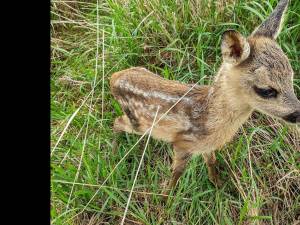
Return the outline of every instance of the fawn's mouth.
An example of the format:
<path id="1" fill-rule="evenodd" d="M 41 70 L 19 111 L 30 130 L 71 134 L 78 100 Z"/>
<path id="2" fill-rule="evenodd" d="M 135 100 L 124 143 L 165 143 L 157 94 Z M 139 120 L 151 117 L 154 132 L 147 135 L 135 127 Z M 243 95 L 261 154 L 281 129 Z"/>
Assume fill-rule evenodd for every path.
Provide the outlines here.
<path id="1" fill-rule="evenodd" d="M 282 118 L 286 121 L 292 123 L 300 123 L 300 111 L 296 111 L 283 117 Z"/>

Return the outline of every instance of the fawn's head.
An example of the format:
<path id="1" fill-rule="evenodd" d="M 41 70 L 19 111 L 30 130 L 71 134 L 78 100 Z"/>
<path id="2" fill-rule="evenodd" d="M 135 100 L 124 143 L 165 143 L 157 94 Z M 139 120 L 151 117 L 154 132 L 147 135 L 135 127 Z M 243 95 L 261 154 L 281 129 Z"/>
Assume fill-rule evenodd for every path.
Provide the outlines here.
<path id="1" fill-rule="evenodd" d="M 285 120 L 294 123 L 300 123 L 300 103 L 294 92 L 293 85 L 293 71 L 288 59 L 275 40 L 279 33 L 281 25 L 283 20 L 283 16 L 288 4 L 288 0 L 281 0 L 268 18 L 247 38 L 244 37 L 236 31 L 232 30 L 227 31 L 223 34 L 221 47 L 223 59 L 221 70 L 225 71 L 226 75 L 225 81 L 232 83 L 230 88 L 238 90 L 238 96 L 242 101 L 246 102 L 254 109 L 262 112 Z"/>

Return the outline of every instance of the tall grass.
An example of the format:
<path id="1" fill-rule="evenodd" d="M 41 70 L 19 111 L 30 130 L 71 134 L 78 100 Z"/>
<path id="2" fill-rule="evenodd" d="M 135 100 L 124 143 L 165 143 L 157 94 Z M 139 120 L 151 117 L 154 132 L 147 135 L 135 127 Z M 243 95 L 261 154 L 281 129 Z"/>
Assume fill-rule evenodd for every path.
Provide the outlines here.
<path id="1" fill-rule="evenodd" d="M 51 184 L 51 215 L 53 224 L 120 224 L 123 216 L 145 144 L 145 139 L 128 153 L 140 137 L 134 135 L 124 134 L 118 137 L 119 147 L 117 154 L 112 154 L 112 141 L 114 137 L 111 127 L 114 119 L 122 113 L 119 106 L 109 91 L 108 81 L 112 73 L 132 66 L 142 66 L 168 79 L 177 80 L 188 83 L 210 84 L 221 62 L 220 47 L 220 36 L 226 29 L 235 29 L 247 36 L 272 10 L 278 1 L 239 0 L 216 1 L 206 0 L 155 0 L 151 1 L 141 0 L 75 1 L 52 0 L 51 15 L 51 164 L 52 171 Z M 172 150 L 169 144 L 151 139 L 147 147 L 142 166 L 134 188 L 124 224 L 296 224 L 300 219 L 300 128 L 290 127 L 272 118 L 256 113 L 240 130 L 232 142 L 226 145 L 217 155 L 220 165 L 219 169 L 225 184 L 218 190 L 209 182 L 205 165 L 201 157 L 194 158 L 166 204 L 160 195 L 171 174 L 170 169 Z M 278 39 L 279 43 L 289 58 L 295 72 L 294 83 L 296 94 L 300 97 L 300 1 L 292 0 L 289 7 L 286 22 Z M 101 186 L 107 177 L 107 182 Z"/>

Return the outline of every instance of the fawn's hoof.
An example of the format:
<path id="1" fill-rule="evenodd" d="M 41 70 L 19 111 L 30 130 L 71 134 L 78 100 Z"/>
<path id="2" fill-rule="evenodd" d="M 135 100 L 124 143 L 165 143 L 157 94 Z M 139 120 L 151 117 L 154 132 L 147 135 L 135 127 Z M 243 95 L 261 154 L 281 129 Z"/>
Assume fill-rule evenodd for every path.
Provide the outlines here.
<path id="1" fill-rule="evenodd" d="M 162 196 L 162 201 L 165 205 L 166 204 L 169 197 L 170 191 L 172 190 L 168 189 L 165 189 L 162 193 L 161 198 Z"/>
<path id="2" fill-rule="evenodd" d="M 114 155 L 117 151 L 119 146 L 117 140 L 115 139 L 113 139 L 112 146 L 112 152 Z"/>
<path id="3" fill-rule="evenodd" d="M 166 180 L 160 184 L 161 187 L 163 191 L 162 190 L 161 196 L 163 200 L 163 202 L 167 202 L 169 195 L 171 191 L 170 187 L 169 189 L 168 181 Z"/>
<path id="4" fill-rule="evenodd" d="M 209 177 L 210 182 L 215 186 L 215 187 L 220 188 L 223 186 L 224 182 L 224 181 L 221 180 L 219 176 L 215 176 L 213 177 Z"/>

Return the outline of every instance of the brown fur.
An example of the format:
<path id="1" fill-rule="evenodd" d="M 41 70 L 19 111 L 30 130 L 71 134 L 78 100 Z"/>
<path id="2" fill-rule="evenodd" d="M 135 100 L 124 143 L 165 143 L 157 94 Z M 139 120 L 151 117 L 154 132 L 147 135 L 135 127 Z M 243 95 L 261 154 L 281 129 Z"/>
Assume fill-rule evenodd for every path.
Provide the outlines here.
<path id="1" fill-rule="evenodd" d="M 173 174 L 170 187 L 174 186 L 182 173 L 192 155 L 202 154 L 207 165 L 210 180 L 217 185 L 220 184 L 215 168 L 216 162 L 214 152 L 230 141 L 239 128 L 249 117 L 254 110 L 258 110 L 267 114 L 294 122 L 299 122 L 300 116 L 300 104 L 294 93 L 292 83 L 293 71 L 287 58 L 274 39 L 278 32 L 279 27 L 272 27 L 272 30 L 266 30 L 269 25 L 267 21 L 248 38 L 244 38 L 240 33 L 231 30 L 224 33 L 221 46 L 223 58 L 223 62 L 213 84 L 209 86 L 196 86 L 189 92 L 191 86 L 175 81 L 167 80 L 141 67 L 130 68 L 113 74 L 110 83 L 112 93 L 119 102 L 125 114 L 115 120 L 114 127 L 115 132 L 125 131 L 129 133 L 143 134 L 152 125 L 156 112 L 159 106 L 158 119 L 168 110 L 183 96 L 182 100 L 177 103 L 153 128 L 152 134 L 154 138 L 163 140 L 173 144 L 175 156 L 173 162 Z M 281 18 L 288 1 L 282 0 L 272 14 L 273 18 L 268 20 L 280 27 L 281 22 L 274 23 L 275 18 Z M 271 87 L 276 91 L 276 98 L 266 98 L 258 95 L 255 90 Z"/>

